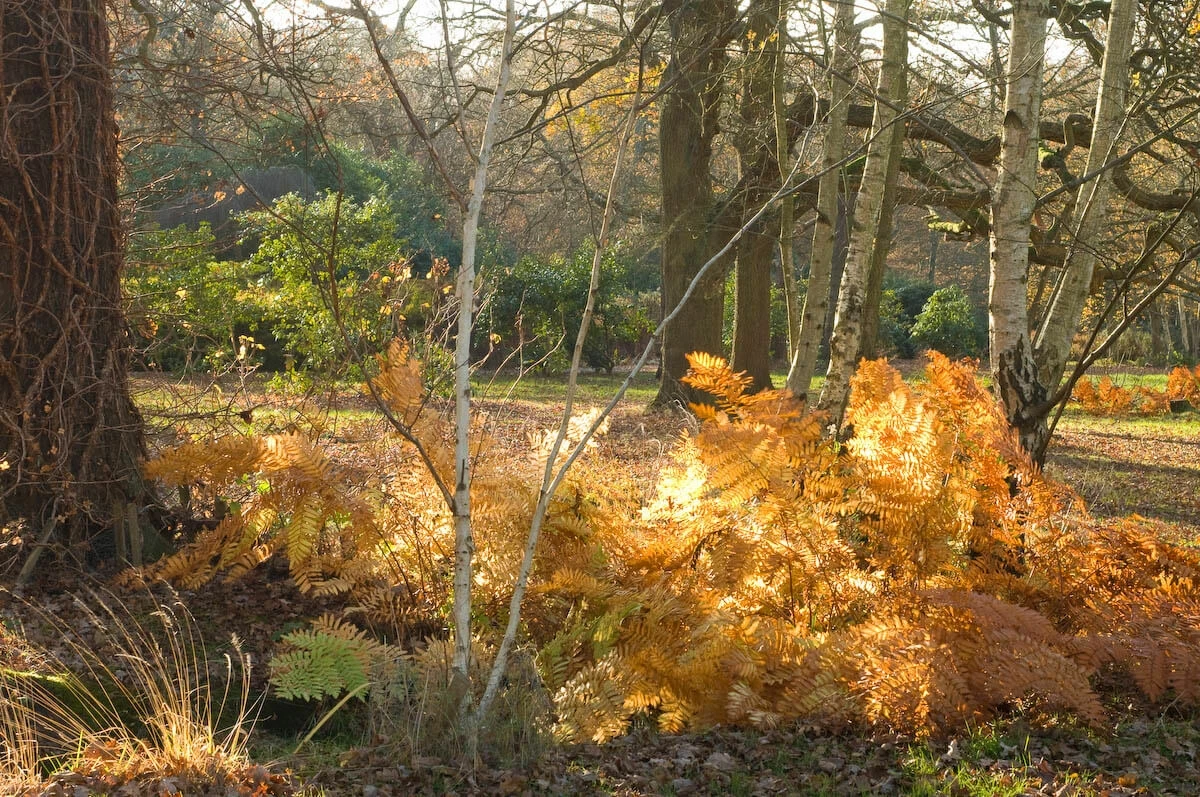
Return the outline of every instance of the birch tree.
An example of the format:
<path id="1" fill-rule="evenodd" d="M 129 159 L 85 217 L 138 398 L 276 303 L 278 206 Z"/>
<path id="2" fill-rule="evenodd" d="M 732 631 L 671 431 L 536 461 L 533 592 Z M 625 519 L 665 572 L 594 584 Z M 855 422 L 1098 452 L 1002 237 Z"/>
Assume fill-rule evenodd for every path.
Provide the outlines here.
<path id="1" fill-rule="evenodd" d="M 854 3 L 850 0 L 837 0 L 834 21 L 834 38 L 827 78 L 830 100 L 821 160 L 822 171 L 818 186 L 817 213 L 810 259 L 809 281 L 787 378 L 787 388 L 797 395 L 806 394 L 815 368 L 819 347 L 824 335 L 831 287 L 832 266 L 835 247 L 839 196 L 842 181 L 839 165 L 845 154 L 845 137 L 850 96 L 853 86 L 856 61 L 854 50 Z"/>
<path id="2" fill-rule="evenodd" d="M 1097 242 L 1108 214 L 1108 202 L 1112 181 L 1111 171 L 1103 167 L 1116 157 L 1118 140 L 1126 119 L 1126 101 L 1130 78 L 1130 60 L 1135 24 L 1136 0 L 1113 0 L 1109 13 L 1109 23 L 1085 173 L 1098 175 L 1084 187 L 1084 198 L 1073 238 L 1069 245 L 1066 261 L 1035 343 L 1035 355 L 1039 365 L 1041 382 L 1049 388 L 1056 386 L 1062 378 L 1075 332 L 1079 327 L 1083 307 L 1090 290 L 1097 258 Z"/>
<path id="3" fill-rule="evenodd" d="M 455 531 L 454 596 L 454 648 L 453 667 L 457 677 L 468 679 L 471 640 L 471 590 L 474 543 L 472 535 L 470 494 L 471 478 L 470 423 L 471 419 L 470 350 L 473 333 L 473 310 L 475 301 L 476 249 L 481 212 L 493 147 L 510 76 L 516 17 L 513 0 L 507 0 L 505 10 L 505 28 L 496 88 L 488 112 L 471 187 L 471 195 L 463 225 L 462 259 L 456 285 L 458 310 L 455 362 L 455 481 L 453 508 Z"/>
<path id="4" fill-rule="evenodd" d="M 775 140 L 775 158 L 781 182 L 786 179 L 791 148 L 788 134 L 787 111 L 785 96 L 785 49 L 788 36 L 787 18 L 789 3 L 784 0 L 778 3 L 778 16 L 773 42 L 770 46 L 772 79 L 771 100 Z M 779 205 L 779 250 L 781 273 L 788 323 L 787 351 L 790 360 L 797 348 L 801 324 L 801 310 L 794 263 L 795 197 L 786 193 Z"/>
<path id="5" fill-rule="evenodd" d="M 862 339 L 869 277 L 885 208 L 885 196 L 894 189 L 897 171 L 892 165 L 898 154 L 896 138 L 904 136 L 903 124 L 899 120 L 905 93 L 905 73 L 907 66 L 907 17 L 911 0 L 887 0 L 883 15 L 883 43 L 871 132 L 850 240 L 848 260 L 842 278 L 830 347 L 830 362 L 818 407 L 830 413 L 833 423 L 840 425 L 849 394 L 849 381 L 854 371 Z"/>
<path id="6" fill-rule="evenodd" d="M 1015 0 L 1012 13 L 998 177 L 991 208 L 989 310 L 989 341 L 994 389 L 1004 406 L 1009 423 L 1016 428 L 1027 451 L 1039 450 L 1047 432 L 1043 414 L 1031 410 L 1044 402 L 1046 393 L 1038 374 L 1028 330 L 1027 277 L 1032 217 L 1035 203 L 1038 136 L 1046 30 L 1048 10 L 1042 0 Z"/>

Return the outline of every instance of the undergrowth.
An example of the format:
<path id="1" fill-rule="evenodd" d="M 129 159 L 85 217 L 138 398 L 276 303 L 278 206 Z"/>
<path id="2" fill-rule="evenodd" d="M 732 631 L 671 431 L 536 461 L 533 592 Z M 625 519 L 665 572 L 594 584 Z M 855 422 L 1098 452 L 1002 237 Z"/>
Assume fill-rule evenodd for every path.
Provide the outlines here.
<path id="1" fill-rule="evenodd" d="M 1139 414 L 1144 415 L 1158 415 L 1171 412 L 1173 402 L 1181 402 L 1200 410 L 1200 365 L 1193 370 L 1181 366 L 1173 369 L 1168 377 L 1165 390 L 1160 391 L 1140 385 L 1131 389 L 1116 384 L 1106 375 L 1097 382 L 1082 378 L 1073 389 L 1072 397 L 1085 411 L 1095 415 L 1116 416 Z"/>
<path id="2" fill-rule="evenodd" d="M 1101 669 L 1127 678 L 1152 701 L 1195 702 L 1200 689 L 1200 554 L 1162 542 L 1132 520 L 1106 523 L 1092 518 L 1069 489 L 1046 479 L 1026 455 L 972 366 L 933 355 L 923 381 L 909 386 L 883 361 L 864 363 L 855 377 L 847 419 L 854 431 L 844 444 L 826 435 L 827 420 L 782 390 L 747 395 L 748 380 L 714 357 L 695 356 L 690 384 L 713 395 L 715 404 L 695 406 L 701 429 L 681 441 L 651 500 L 642 503 L 619 466 L 582 462 L 555 496 L 538 553 L 525 613 L 526 644 L 536 651 L 538 677 L 509 673 L 510 689 L 551 695 L 560 738 L 606 740 L 642 716 L 668 731 L 727 723 L 771 727 L 800 716 L 829 725 L 864 724 L 922 734 L 948 731 L 1031 705 L 1067 712 L 1096 727 L 1107 719 L 1094 685 Z M 412 725 L 434 698 L 458 705 L 444 656 L 444 634 L 416 632 L 444 626 L 453 548 L 452 519 L 419 457 L 368 485 L 349 485 L 314 444 L 295 439 L 245 437 L 185 445 L 152 463 L 148 472 L 177 485 L 201 480 L 210 491 L 243 489 L 239 513 L 147 573 L 196 584 L 217 576 L 234 577 L 270 553 L 286 554 L 301 589 L 345 591 L 355 604 L 345 618 L 322 621 L 320 647 L 292 644 L 275 669 L 315 690 L 339 693 L 368 678 L 375 717 L 410 717 L 384 733 L 416 756 L 435 735 L 453 735 L 453 715 L 442 729 Z M 488 641 L 501 629 L 533 506 L 542 437 L 524 459 L 491 446 L 485 426 L 475 435 L 474 521 L 479 563 L 474 585 L 478 634 Z M 423 403 L 417 365 L 396 347 L 382 361 L 378 386 L 443 479 L 451 474 L 449 423 Z M 371 629 L 379 647 L 365 646 L 361 629 Z M 392 669 L 368 669 L 369 658 L 382 658 Z M 329 675 L 330 655 L 346 666 Z"/>
<path id="3" fill-rule="evenodd" d="M 254 721 L 249 696 L 249 662 L 236 650 L 211 659 L 187 611 L 177 600 L 156 601 L 151 623 L 142 623 L 120 604 L 94 594 L 91 606 L 79 605 L 80 619 L 69 627 L 52 617 L 42 617 L 61 631 L 62 645 L 58 653 L 33 649 L 13 634 L 0 639 L 7 656 L 0 663 L 0 790 L 5 794 L 38 794 L 54 773 L 69 773 L 76 793 L 94 793 L 137 781 L 153 780 L 162 791 L 218 786 L 234 794 L 248 794 L 262 782 L 274 787 L 285 783 L 259 768 L 250 767 L 245 748 Z"/>

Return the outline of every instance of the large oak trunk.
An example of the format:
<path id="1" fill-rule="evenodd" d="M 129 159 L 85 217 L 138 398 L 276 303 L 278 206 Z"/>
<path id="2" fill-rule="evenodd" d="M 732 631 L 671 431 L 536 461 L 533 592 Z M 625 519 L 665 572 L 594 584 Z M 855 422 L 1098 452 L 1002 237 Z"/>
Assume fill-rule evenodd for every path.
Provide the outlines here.
<path id="1" fill-rule="evenodd" d="M 662 298 L 664 313 L 669 313 L 680 303 L 694 277 L 715 252 L 712 239 L 714 207 L 710 169 L 723 89 L 725 49 L 734 7 L 725 0 L 702 0 L 684 5 L 671 20 L 672 54 L 662 82 L 672 88 L 662 98 L 660 126 L 660 164 L 664 237 L 662 247 Z M 724 269 L 711 268 L 673 321 L 668 325 L 663 334 L 660 386 L 656 404 L 705 400 L 679 381 L 687 372 L 686 354 L 696 351 L 721 354 L 724 281 Z"/>
<path id="2" fill-rule="evenodd" d="M 63 519 L 55 527 L 73 543 L 101 529 L 138 526 L 133 512 L 145 496 L 138 465 L 143 452 L 142 422 L 130 399 L 127 383 L 127 337 L 120 304 L 121 228 L 116 196 L 117 140 L 108 67 L 108 41 L 103 4 L 97 0 L 10 0 L 0 13 L 0 343 L 0 491 L 4 514 L 36 524 L 52 524 L 51 514 Z"/>
<path id="3" fill-rule="evenodd" d="M 743 194 L 735 199 L 741 206 L 740 225 L 744 227 L 774 195 L 780 184 L 780 167 L 773 133 L 774 52 L 757 42 L 766 42 L 778 26 L 780 12 L 778 2 L 759 0 L 750 5 L 747 13 L 749 29 L 754 35 L 748 35 L 742 54 L 741 98 L 734 144 L 738 154 Z M 730 360 L 734 371 L 745 372 L 752 379 L 751 390 L 771 389 L 770 362 L 772 268 L 776 244 L 777 216 L 773 212 L 748 228 L 738 243 L 737 254 L 734 326 Z"/>

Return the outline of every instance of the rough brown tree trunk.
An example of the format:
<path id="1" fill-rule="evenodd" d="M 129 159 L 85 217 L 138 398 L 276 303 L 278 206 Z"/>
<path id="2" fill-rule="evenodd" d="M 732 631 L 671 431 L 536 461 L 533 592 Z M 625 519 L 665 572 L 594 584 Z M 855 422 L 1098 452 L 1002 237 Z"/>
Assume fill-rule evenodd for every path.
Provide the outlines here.
<path id="1" fill-rule="evenodd" d="M 745 186 L 743 196 L 739 197 L 743 225 L 770 199 L 780 184 L 780 170 L 775 143 L 771 134 L 773 125 L 774 55 L 769 49 L 771 33 L 778 27 L 779 5 L 771 0 L 756 0 L 748 10 L 748 32 L 743 53 L 740 111 L 735 141 L 741 172 L 740 184 Z M 771 215 L 750 228 L 738 243 L 731 365 L 735 371 L 744 371 L 752 378 L 751 390 L 771 388 L 770 362 L 771 271 L 775 249 L 775 239 L 767 223 L 776 217 Z"/>
<path id="2" fill-rule="evenodd" d="M 64 541 L 77 543 L 100 530 L 137 529 L 136 510 L 148 496 L 138 471 L 144 448 L 141 419 L 130 398 L 127 382 L 127 335 L 121 309 L 122 236 L 116 192 L 117 138 L 108 65 L 108 37 L 103 3 L 98 0 L 7 0 L 0 8 L 0 358 L 0 498 L 7 516 L 50 525 L 52 512 L 66 519 L 55 526 Z"/>
<path id="3" fill-rule="evenodd" d="M 760 224 L 748 230 L 738 244 L 735 295 L 734 331 L 731 356 L 731 365 L 735 371 L 745 371 L 752 380 L 750 390 L 755 391 L 771 388 L 770 365 L 771 271 L 777 239 Z"/>
<path id="4" fill-rule="evenodd" d="M 712 239 L 713 191 L 710 171 L 714 138 L 717 134 L 726 58 L 725 48 L 733 26 L 729 24 L 737 7 L 727 0 L 702 0 L 686 4 L 671 17 L 671 57 L 662 79 L 671 88 L 662 99 L 660 118 L 660 167 L 664 234 L 662 248 L 662 300 L 665 313 L 678 305 L 692 279 L 715 251 Z M 679 380 L 687 373 L 686 355 L 694 351 L 722 354 L 724 269 L 713 267 L 663 335 L 659 391 L 654 403 L 662 405 L 703 399 Z"/>

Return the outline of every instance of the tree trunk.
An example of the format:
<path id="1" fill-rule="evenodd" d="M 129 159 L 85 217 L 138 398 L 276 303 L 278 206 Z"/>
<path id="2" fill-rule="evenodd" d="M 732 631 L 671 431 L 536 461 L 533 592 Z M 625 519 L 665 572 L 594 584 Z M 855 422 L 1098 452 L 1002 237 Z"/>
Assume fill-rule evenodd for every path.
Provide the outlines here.
<path id="1" fill-rule="evenodd" d="M 780 165 L 776 158 L 776 146 L 770 131 L 773 127 L 774 60 L 769 39 L 778 26 L 779 12 L 778 1 L 756 0 L 748 11 L 748 33 L 743 54 L 740 108 L 735 146 L 738 152 L 741 175 L 739 182 L 745 189 L 741 198 L 741 227 L 771 198 L 779 184 Z M 751 390 L 770 389 L 770 364 L 771 271 L 776 241 L 764 220 L 750 227 L 738 243 L 733 337 L 730 361 L 734 371 L 744 371 L 752 378 Z"/>
<path id="2" fill-rule="evenodd" d="M 1047 11 L 1041 0 L 1016 0 L 1013 10 L 998 179 L 991 208 L 989 324 L 991 363 L 994 389 L 1003 404 L 1009 422 L 1018 430 L 1023 445 L 1031 452 L 1041 452 L 1047 433 L 1042 406 L 1047 393 L 1039 378 L 1028 330 L 1027 278 L 1031 223 L 1036 193 L 1037 148 Z"/>
<path id="3" fill-rule="evenodd" d="M 1153 363 L 1158 364 L 1163 362 L 1165 358 L 1165 351 L 1163 335 L 1164 322 L 1160 303 L 1156 301 L 1147 308 L 1147 316 L 1151 338 L 1151 359 Z"/>
<path id="4" fill-rule="evenodd" d="M 1043 384 L 1052 389 L 1061 379 L 1091 286 L 1099 240 L 1108 216 L 1108 195 L 1112 183 L 1111 172 L 1106 170 L 1094 178 L 1082 204 L 1082 212 L 1069 247 L 1063 272 L 1051 300 L 1035 344 L 1035 352 Z M 1117 155 L 1117 142 L 1126 114 L 1126 100 L 1130 77 L 1129 63 L 1133 37 L 1136 0 L 1112 0 L 1108 30 L 1085 174 L 1094 173 Z"/>
<path id="5" fill-rule="evenodd" d="M 759 224 L 747 232 L 738 244 L 735 296 L 735 308 L 731 366 L 736 371 L 744 371 L 752 379 L 750 392 L 771 388 L 770 365 L 771 270 L 776 242 L 775 237 Z"/>
<path id="6" fill-rule="evenodd" d="M 118 165 L 104 4 L 95 0 L 5 2 L 0 17 L 0 350 L 0 506 L 9 517 L 50 524 L 51 506 L 64 521 L 57 523 L 59 537 L 75 544 L 104 529 L 137 532 L 136 509 L 146 505 L 149 493 L 140 476 L 139 463 L 144 453 L 142 422 L 127 390 L 128 339 L 121 308 L 122 233 L 115 185 Z M 132 529 L 128 507 L 135 507 Z"/>
<path id="7" fill-rule="evenodd" d="M 474 317 L 477 240 L 492 153 L 505 95 L 511 74 L 516 18 L 514 0 L 506 0 L 506 23 L 497 82 L 482 135 L 471 186 L 471 193 L 463 223 L 462 258 L 456 284 L 458 307 L 455 358 L 455 482 L 453 498 L 455 545 L 453 592 L 454 648 L 452 663 L 456 689 L 461 690 L 464 714 L 470 703 L 470 660 L 472 633 L 472 596 L 474 539 L 471 497 L 472 459 L 470 442 L 472 414 L 470 376 L 470 350 L 474 327 Z M 471 722 L 468 727 L 469 745 L 473 752 L 477 740 L 478 722 Z"/>
<path id="8" fill-rule="evenodd" d="M 662 306 L 668 311 L 679 303 L 693 277 L 715 250 L 710 235 L 713 210 L 713 191 L 710 171 L 713 139 L 717 135 L 726 47 L 734 6 L 726 0 L 704 0 L 684 5 L 671 19 L 671 57 L 661 81 L 671 88 L 662 99 L 660 119 L 660 165 L 664 237 L 662 247 Z M 722 354 L 724 270 L 714 267 L 663 334 L 659 390 L 654 403 L 663 405 L 704 399 L 679 381 L 687 373 L 686 355 L 694 351 Z"/>
<path id="9" fill-rule="evenodd" d="M 885 185 L 889 187 L 883 197 L 879 215 L 878 226 L 872 246 L 870 270 L 864 307 L 863 330 L 857 359 L 878 357 L 879 348 L 880 306 L 891 243 L 896 202 L 895 187 L 899 174 L 900 160 L 903 154 L 904 136 L 902 132 L 893 137 L 892 146 Z M 903 70 L 899 76 L 896 101 L 901 106 L 907 102 L 907 75 Z"/>
<path id="10" fill-rule="evenodd" d="M 1192 352 L 1192 345 L 1189 320 L 1186 310 L 1184 297 L 1179 295 L 1176 303 L 1180 329 L 1180 352 L 1185 356 L 1189 356 Z"/>
<path id="11" fill-rule="evenodd" d="M 785 186 L 791 174 L 790 144 L 785 96 L 785 63 L 784 53 L 787 40 L 787 22 L 788 2 L 782 0 L 776 4 L 777 22 L 774 42 L 769 44 L 772 60 L 772 110 L 775 138 L 775 158 L 779 171 L 781 188 Z M 779 201 L 779 257 L 781 278 L 787 314 L 786 358 L 790 361 L 798 345 L 801 323 L 801 311 L 794 259 L 795 197 L 788 193 Z"/>
<path id="12" fill-rule="evenodd" d="M 928 234 L 929 238 L 929 255 L 926 279 L 929 284 L 933 285 L 936 279 L 937 265 L 937 255 L 942 233 L 937 230 L 930 229 Z"/>
<path id="13" fill-rule="evenodd" d="M 907 34 L 906 23 L 910 0 L 887 0 L 883 23 L 883 55 L 878 77 L 872 129 L 850 240 L 850 250 L 840 289 L 830 349 L 830 361 L 819 407 L 830 414 L 833 423 L 840 426 L 849 394 L 849 382 L 855 368 L 862 339 L 869 276 L 879 233 L 885 197 L 894 187 L 887 182 L 898 173 L 890 165 L 896 151 L 895 138 L 903 135 L 903 125 L 897 123 L 899 103 L 902 98 L 907 57 Z"/>
<path id="14" fill-rule="evenodd" d="M 795 395 L 806 395 L 815 369 L 819 350 L 824 339 L 833 283 L 832 275 L 840 204 L 841 170 L 838 165 L 845 155 L 845 138 L 850 92 L 853 87 L 856 58 L 853 27 L 854 3 L 850 0 L 838 0 L 834 19 L 834 41 L 829 78 L 830 108 L 827 118 L 821 165 L 822 171 L 818 187 L 817 212 L 810 262 L 809 279 L 802 314 L 798 339 L 793 351 L 786 385 Z"/>

